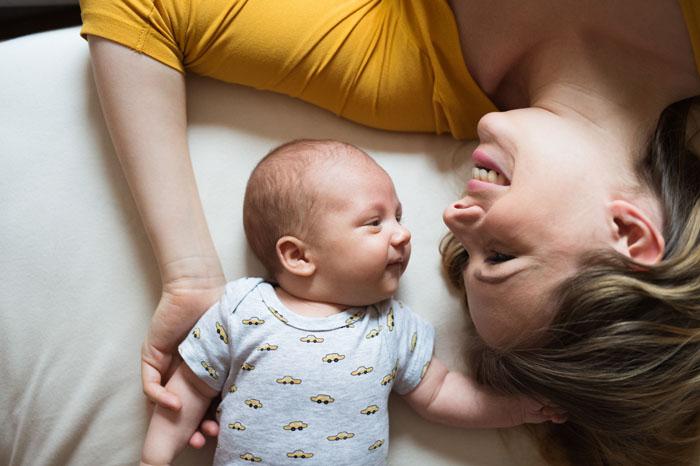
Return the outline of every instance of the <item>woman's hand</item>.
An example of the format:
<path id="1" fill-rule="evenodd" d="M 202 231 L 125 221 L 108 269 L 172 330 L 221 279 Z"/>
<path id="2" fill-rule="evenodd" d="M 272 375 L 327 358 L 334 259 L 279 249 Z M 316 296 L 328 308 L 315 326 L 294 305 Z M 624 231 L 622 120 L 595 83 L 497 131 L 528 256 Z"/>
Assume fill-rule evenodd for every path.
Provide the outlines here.
<path id="1" fill-rule="evenodd" d="M 142 348 L 142 359 L 141 366 L 143 391 L 150 400 L 165 408 L 177 411 L 182 406 L 178 397 L 166 390 L 163 386 L 176 367 L 174 355 L 178 344 L 202 314 L 222 296 L 225 284 L 224 275 L 182 277 L 164 281 L 162 295 L 152 319 L 150 327 Z"/>
<path id="2" fill-rule="evenodd" d="M 125 176 L 154 251 L 161 273 L 163 291 L 142 348 L 142 377 L 143 391 L 150 400 L 167 409 L 180 410 L 182 400 L 162 387 L 174 371 L 175 348 L 200 315 L 221 297 L 225 280 L 206 221 L 189 155 L 187 136 L 186 88 L 184 74 L 142 54 L 136 54 L 128 48 L 109 40 L 89 35 L 91 60 L 103 113 Z M 218 425 L 212 421 L 202 423 L 202 431 L 207 435 L 218 430 Z M 201 433 L 195 433 L 190 440 L 191 446 L 200 447 L 205 443 Z"/>

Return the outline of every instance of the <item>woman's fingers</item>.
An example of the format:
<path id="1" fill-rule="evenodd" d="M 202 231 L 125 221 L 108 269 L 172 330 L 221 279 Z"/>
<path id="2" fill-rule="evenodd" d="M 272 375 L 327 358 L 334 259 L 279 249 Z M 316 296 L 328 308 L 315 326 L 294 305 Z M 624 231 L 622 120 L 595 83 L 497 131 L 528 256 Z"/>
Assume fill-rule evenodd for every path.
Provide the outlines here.
<path id="1" fill-rule="evenodd" d="M 160 352 L 154 357 L 152 349 L 149 349 L 149 345 L 144 344 L 142 351 L 141 371 L 143 390 L 144 394 L 153 402 L 164 408 L 177 411 L 181 408 L 181 403 L 178 397 L 174 394 L 170 392 L 161 384 L 162 380 L 162 374 L 168 371 L 172 358 L 169 354 L 165 354 Z"/>
<path id="2" fill-rule="evenodd" d="M 176 367 L 177 345 L 203 312 L 222 295 L 224 287 L 224 276 L 217 276 L 213 278 L 192 279 L 192 283 L 181 281 L 174 284 L 166 283 L 159 302 L 152 319 L 141 353 L 142 384 L 145 395 L 153 402 L 165 408 L 177 411 L 181 406 L 181 402 L 177 396 L 167 391 L 163 386 Z"/>

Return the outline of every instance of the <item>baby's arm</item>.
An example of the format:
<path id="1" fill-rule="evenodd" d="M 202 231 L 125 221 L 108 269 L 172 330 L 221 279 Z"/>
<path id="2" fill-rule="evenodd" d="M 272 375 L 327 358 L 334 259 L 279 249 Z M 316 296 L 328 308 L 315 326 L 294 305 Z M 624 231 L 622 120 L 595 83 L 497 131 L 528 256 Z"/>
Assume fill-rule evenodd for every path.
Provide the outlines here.
<path id="1" fill-rule="evenodd" d="M 163 465 L 170 464 L 178 453 L 187 445 L 190 438 L 197 428 L 211 401 L 218 393 L 201 380 L 183 363 L 177 369 L 166 385 L 168 391 L 177 395 L 182 403 L 182 408 L 177 412 L 157 406 L 154 411 L 145 440 L 141 458 L 141 465 Z"/>
<path id="2" fill-rule="evenodd" d="M 547 421 L 564 422 L 565 416 L 533 399 L 522 396 L 516 397 L 500 396 L 488 391 L 473 380 L 460 373 L 448 370 L 442 362 L 433 358 L 422 380 L 416 388 L 404 396 L 409 405 L 424 418 L 452 426 L 470 428 L 490 428 L 509 427 L 527 423 L 539 423 Z"/>

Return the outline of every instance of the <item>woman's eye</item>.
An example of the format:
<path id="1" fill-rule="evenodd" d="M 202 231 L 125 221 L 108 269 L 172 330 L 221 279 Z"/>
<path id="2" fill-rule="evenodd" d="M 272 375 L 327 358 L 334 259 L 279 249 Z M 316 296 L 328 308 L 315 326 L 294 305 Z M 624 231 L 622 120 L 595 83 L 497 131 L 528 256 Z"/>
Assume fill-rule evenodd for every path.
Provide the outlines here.
<path id="1" fill-rule="evenodd" d="M 498 252 L 494 252 L 486 258 L 486 262 L 494 264 L 499 263 L 506 262 L 515 258 L 515 257 L 510 255 L 504 254 Z"/>

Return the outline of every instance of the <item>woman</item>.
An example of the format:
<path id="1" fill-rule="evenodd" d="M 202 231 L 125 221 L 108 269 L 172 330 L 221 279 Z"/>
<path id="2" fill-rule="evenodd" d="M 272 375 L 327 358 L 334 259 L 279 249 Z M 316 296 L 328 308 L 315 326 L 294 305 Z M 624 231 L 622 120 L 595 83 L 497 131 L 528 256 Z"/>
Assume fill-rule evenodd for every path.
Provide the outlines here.
<path id="1" fill-rule="evenodd" d="M 604 173 L 581 177 L 575 160 L 564 161 L 554 146 L 542 148 L 533 159 L 527 158 L 529 134 L 509 135 L 519 144 L 513 172 L 521 171 L 539 189 L 528 191 L 515 173 L 509 191 L 497 193 L 476 190 L 445 210 L 445 220 L 454 234 L 443 241 L 443 260 L 452 284 L 465 291 L 475 332 L 470 359 L 478 381 L 502 392 L 542 396 L 570 413 L 567 425 L 549 427 L 575 464 L 688 464 L 697 445 L 700 361 L 700 157 L 684 148 L 686 116 L 692 101 L 684 100 L 665 110 L 647 151 L 630 170 L 630 180 L 637 171 L 637 184 L 618 192 L 602 189 L 600 185 L 621 186 Z M 492 145 L 498 131 L 512 131 L 514 127 L 492 115 L 483 119 L 482 146 L 487 150 L 500 150 Z M 535 205 L 536 209 L 518 211 L 513 203 Z M 540 157 L 550 149 L 555 151 L 545 164 Z M 508 244 L 507 249 L 482 247 L 489 244 Z M 549 175 L 553 165 L 561 182 Z M 609 223 L 592 221 L 597 217 L 606 218 Z M 527 279 L 536 273 L 538 282 Z"/>
<path id="2" fill-rule="evenodd" d="M 187 149 L 183 70 L 296 96 L 364 124 L 390 130 L 448 132 L 459 138 L 479 137 L 480 145 L 472 158 L 482 168 L 468 184 L 465 197 L 445 210 L 445 220 L 454 236 L 444 242 L 443 252 L 452 281 L 463 288 L 479 343 L 472 354 L 479 379 L 498 390 L 542 396 L 570 412 L 568 424 L 554 433 L 566 444 L 570 460 L 584 464 L 657 464 L 689 461 L 697 430 L 700 324 L 698 233 L 699 224 L 698 159 L 686 150 L 685 125 L 688 103 L 670 104 L 700 94 L 700 79 L 694 56 L 700 57 L 700 8 L 690 2 L 586 2 L 551 0 L 536 2 L 384 1 L 312 2 L 129 2 L 125 4 L 84 0 L 84 36 L 88 36 L 97 85 L 108 126 L 160 266 L 164 289 L 141 354 L 144 390 L 156 403 L 176 409 L 180 403 L 160 385 L 169 370 L 175 344 L 200 314 L 221 295 L 224 278 L 201 208 Z M 669 406 L 666 417 L 660 414 L 659 401 Z M 200 434 L 192 444 L 204 443 Z"/>

